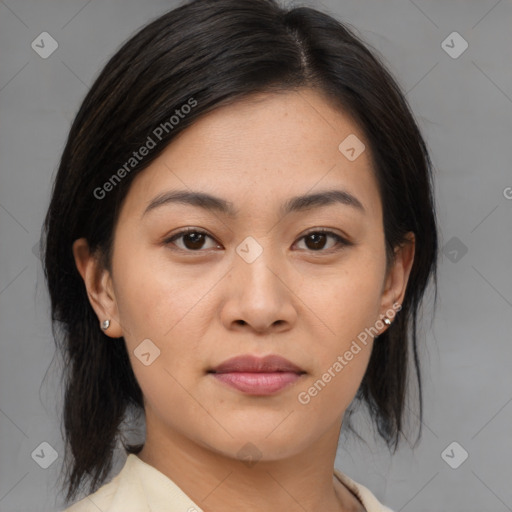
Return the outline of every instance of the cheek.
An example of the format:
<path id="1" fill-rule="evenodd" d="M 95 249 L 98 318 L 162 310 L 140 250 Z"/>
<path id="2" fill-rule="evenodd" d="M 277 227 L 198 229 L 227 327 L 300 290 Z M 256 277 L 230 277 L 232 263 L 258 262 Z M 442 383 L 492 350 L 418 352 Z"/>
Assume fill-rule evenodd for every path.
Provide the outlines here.
<path id="1" fill-rule="evenodd" d="M 188 270 L 178 271 L 169 264 L 162 264 L 162 260 L 151 262 L 147 255 L 140 255 L 134 249 L 128 258 L 118 260 L 116 271 L 116 298 L 121 324 L 132 367 L 138 382 L 149 403 L 158 403 L 160 407 L 175 410 L 180 400 L 187 397 L 180 397 L 180 383 L 187 387 L 195 375 L 190 369 L 198 369 L 197 348 L 207 331 L 209 320 L 208 314 L 200 314 L 208 303 L 208 292 L 212 287 L 212 283 L 207 279 L 197 279 L 197 269 L 193 277 Z M 170 391 L 162 395 L 162 389 L 166 389 Z"/>
<path id="2" fill-rule="evenodd" d="M 180 269 L 172 265 L 159 255 L 158 259 L 152 258 L 152 254 L 135 251 L 131 252 L 129 257 L 119 261 L 116 276 L 117 285 L 116 296 L 121 324 L 125 326 L 131 343 L 147 338 L 153 338 L 157 340 L 172 339 L 173 333 L 177 331 L 190 312 L 201 303 L 211 286 L 207 279 L 197 279 L 197 269 L 194 275 L 190 275 L 191 269 Z"/>
<path id="3" fill-rule="evenodd" d="M 315 424 L 324 422 L 328 424 L 335 421 L 346 409 L 354 398 L 364 376 L 370 358 L 373 345 L 373 338 L 365 330 L 368 324 L 368 315 L 362 314 L 359 309 L 353 308 L 354 316 L 347 322 L 335 326 L 335 336 L 330 337 L 330 341 L 324 340 L 321 348 L 315 355 L 318 362 L 314 372 L 308 380 L 298 391 L 297 399 L 299 407 L 304 406 L 303 410 L 307 415 L 304 420 Z"/>
<path id="4" fill-rule="evenodd" d="M 308 304 L 321 320 L 322 330 L 325 334 L 316 354 L 318 364 L 315 374 L 308 384 L 314 386 L 307 389 L 302 388 L 311 399 L 311 410 L 318 408 L 318 413 L 332 414 L 325 409 L 327 403 L 336 404 L 334 414 L 349 404 L 355 395 L 366 370 L 372 349 L 375 323 L 379 318 L 380 306 L 380 293 L 383 276 L 383 266 L 377 258 L 359 256 L 346 264 L 344 268 L 329 277 L 323 291 L 309 295 L 311 300 Z"/>
<path id="5" fill-rule="evenodd" d="M 372 348 L 372 341 L 368 342 L 366 345 L 358 342 L 353 343 L 340 340 L 336 346 L 331 348 L 328 355 L 324 353 L 323 362 L 303 386 L 297 389 L 295 409 L 298 413 L 299 423 L 306 432 L 316 432 L 321 431 L 336 423 L 346 410 L 354 398 L 360 385 L 367 367 Z"/>
<path id="6" fill-rule="evenodd" d="M 343 344 L 355 337 L 366 328 L 372 326 L 378 319 L 380 310 L 381 292 L 384 275 L 384 265 L 379 259 L 361 254 L 356 254 L 344 265 L 327 277 L 321 290 L 316 286 L 316 292 L 309 294 L 311 298 L 311 307 L 329 328 L 328 332 L 333 340 L 333 345 L 340 349 L 343 348 Z"/>

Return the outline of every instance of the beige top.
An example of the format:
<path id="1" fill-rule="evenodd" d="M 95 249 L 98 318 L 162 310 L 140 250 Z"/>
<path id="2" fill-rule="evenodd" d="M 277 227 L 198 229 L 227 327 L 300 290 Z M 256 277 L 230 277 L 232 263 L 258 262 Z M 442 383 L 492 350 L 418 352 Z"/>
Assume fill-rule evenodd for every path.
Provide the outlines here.
<path id="1" fill-rule="evenodd" d="M 152 466 L 146 463 L 134 454 L 128 454 L 125 464 L 119 473 L 109 482 L 105 484 L 92 494 L 82 499 L 62 512 L 170 512 L 176 511 L 183 512 L 203 512 L 201 508 L 195 503 L 168 477 Z M 346 487 L 350 489 L 363 505 L 367 512 L 394 512 L 379 502 L 369 489 L 355 482 L 335 468 L 333 473 Z"/>

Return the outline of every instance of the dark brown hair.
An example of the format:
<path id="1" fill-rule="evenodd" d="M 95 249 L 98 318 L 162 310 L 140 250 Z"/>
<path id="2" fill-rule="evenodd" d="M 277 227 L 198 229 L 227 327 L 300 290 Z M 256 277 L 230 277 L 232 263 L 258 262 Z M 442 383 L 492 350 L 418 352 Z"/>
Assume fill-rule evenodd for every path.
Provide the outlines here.
<path id="1" fill-rule="evenodd" d="M 204 114 L 258 92 L 282 92 L 308 87 L 317 89 L 355 119 L 369 142 L 383 207 L 387 258 L 392 258 L 394 248 L 403 243 L 407 231 L 416 235 L 416 253 L 402 308 L 391 326 L 377 340 L 356 398 L 365 403 L 387 445 L 396 449 L 403 424 L 411 343 L 419 388 L 420 421 L 422 417 L 421 377 L 417 346 L 417 314 L 430 277 L 436 282 L 438 243 L 433 194 L 431 161 L 425 143 L 403 93 L 374 50 L 345 25 L 325 13 L 307 7 L 283 8 L 273 0 L 193 0 L 168 12 L 143 27 L 115 53 L 102 70 L 83 101 L 71 127 L 56 176 L 41 240 L 45 274 L 51 302 L 53 333 L 65 365 L 65 389 L 63 419 L 66 448 L 66 499 L 71 501 L 86 480 L 90 480 L 88 492 L 96 491 L 111 470 L 116 443 L 123 438 L 122 423 L 129 411 L 143 411 L 143 396 L 131 367 L 123 338 L 111 340 L 102 331 L 73 258 L 72 243 L 85 236 L 91 250 L 103 256 L 104 267 L 110 270 L 112 239 L 118 212 L 134 177 L 151 163 L 175 137 Z M 163 125 L 157 145 L 149 154 L 127 170 L 126 161 Z M 124 164 L 126 171 L 102 199 L 96 193 Z M 169 119 L 192 98 L 197 103 L 175 124 Z M 128 452 L 137 453 L 143 446 L 122 443 Z"/>

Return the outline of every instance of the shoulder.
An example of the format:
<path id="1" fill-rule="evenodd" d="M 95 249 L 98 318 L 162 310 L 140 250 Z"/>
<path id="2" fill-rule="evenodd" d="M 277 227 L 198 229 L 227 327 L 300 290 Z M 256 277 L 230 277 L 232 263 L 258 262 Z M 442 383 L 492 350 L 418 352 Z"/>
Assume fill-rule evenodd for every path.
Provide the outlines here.
<path id="1" fill-rule="evenodd" d="M 108 483 L 99 488 L 96 492 L 84 498 L 62 512 L 145 512 L 171 510 L 193 510 L 201 512 L 201 508 L 196 504 L 168 477 L 133 454 L 129 454 L 121 471 Z"/>
<path id="2" fill-rule="evenodd" d="M 334 472 L 337 478 L 357 496 L 365 508 L 367 512 L 393 512 L 391 509 L 379 502 L 371 491 L 363 485 L 356 482 L 339 470 L 334 467 Z"/>
<path id="3" fill-rule="evenodd" d="M 64 510 L 63 512 L 97 512 L 100 510 L 103 512 L 108 512 L 120 510 L 127 510 L 131 507 L 142 512 L 147 510 L 144 492 L 138 477 L 135 471 L 133 457 L 128 457 L 120 472 L 110 481 L 102 486 L 95 492 L 81 499 Z"/>
<path id="4" fill-rule="evenodd" d="M 115 477 L 112 481 L 102 486 L 95 492 L 81 499 L 63 511 L 64 512 L 97 512 L 98 510 L 107 511 L 111 504 L 114 496 L 117 490 L 118 485 L 117 481 L 119 477 Z"/>

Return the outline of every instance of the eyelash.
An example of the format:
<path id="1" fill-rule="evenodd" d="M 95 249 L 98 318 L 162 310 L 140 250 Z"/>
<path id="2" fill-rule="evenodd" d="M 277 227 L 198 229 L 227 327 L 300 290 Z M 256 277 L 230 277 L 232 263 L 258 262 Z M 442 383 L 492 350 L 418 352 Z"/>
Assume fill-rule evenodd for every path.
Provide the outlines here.
<path id="1" fill-rule="evenodd" d="M 303 239 L 310 235 L 319 233 L 331 236 L 335 239 L 338 245 L 330 249 L 325 250 L 321 249 L 316 251 L 310 250 L 311 253 L 325 253 L 329 254 L 333 251 L 340 250 L 345 246 L 351 246 L 354 244 L 343 237 L 334 232 L 324 229 L 319 228 L 311 231 L 302 236 L 299 240 Z M 167 245 L 172 243 L 176 240 L 188 234 L 192 233 L 205 235 L 213 240 L 216 240 L 204 230 L 196 228 L 188 228 L 181 231 L 164 240 L 163 244 Z M 207 250 L 200 249 L 196 250 L 182 249 L 178 247 L 179 248 L 174 249 L 182 252 L 197 253 L 204 252 Z"/>

